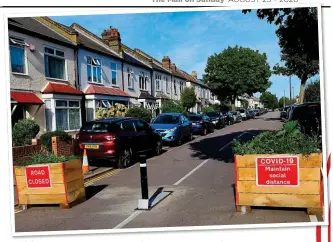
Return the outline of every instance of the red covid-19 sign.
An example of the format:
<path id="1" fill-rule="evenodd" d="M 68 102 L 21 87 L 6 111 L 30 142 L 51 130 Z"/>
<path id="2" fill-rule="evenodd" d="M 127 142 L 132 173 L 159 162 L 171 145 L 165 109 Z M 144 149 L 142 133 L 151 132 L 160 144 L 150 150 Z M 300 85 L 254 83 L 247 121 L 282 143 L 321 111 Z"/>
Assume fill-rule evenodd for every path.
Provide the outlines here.
<path id="1" fill-rule="evenodd" d="M 257 186 L 299 186 L 299 158 L 296 156 L 290 156 L 288 157 L 257 157 L 256 162 Z"/>
<path id="2" fill-rule="evenodd" d="M 51 186 L 50 171 L 49 166 L 34 166 L 32 167 L 26 167 L 26 172 L 27 186 L 29 188 L 50 188 Z"/>

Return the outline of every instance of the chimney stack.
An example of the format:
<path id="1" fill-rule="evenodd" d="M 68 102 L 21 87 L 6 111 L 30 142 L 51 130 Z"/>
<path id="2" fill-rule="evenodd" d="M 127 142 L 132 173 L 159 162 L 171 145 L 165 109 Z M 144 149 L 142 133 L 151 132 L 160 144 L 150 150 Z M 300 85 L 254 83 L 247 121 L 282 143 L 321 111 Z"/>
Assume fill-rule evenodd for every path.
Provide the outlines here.
<path id="1" fill-rule="evenodd" d="M 162 60 L 162 66 L 168 70 L 172 69 L 171 68 L 171 61 L 169 57 L 168 56 L 164 56 Z"/>
<path id="2" fill-rule="evenodd" d="M 173 62 L 171 66 L 172 71 L 174 71 L 175 72 L 177 68 L 175 64 Z"/>
<path id="3" fill-rule="evenodd" d="M 117 28 L 112 28 L 112 26 L 111 25 L 109 29 L 105 29 L 101 35 L 102 35 L 102 39 L 106 44 L 110 46 L 112 50 L 113 50 L 119 54 L 121 54 L 122 48 L 121 39 L 120 34 Z"/>
<path id="4" fill-rule="evenodd" d="M 197 79 L 197 72 L 196 71 L 192 71 L 191 76 L 196 79 Z"/>

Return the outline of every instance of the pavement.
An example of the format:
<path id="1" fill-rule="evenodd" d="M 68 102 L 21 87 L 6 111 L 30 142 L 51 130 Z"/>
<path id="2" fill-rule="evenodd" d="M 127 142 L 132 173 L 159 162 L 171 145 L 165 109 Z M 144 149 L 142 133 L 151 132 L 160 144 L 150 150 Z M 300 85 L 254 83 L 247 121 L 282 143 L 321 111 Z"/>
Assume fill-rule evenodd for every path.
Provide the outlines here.
<path id="1" fill-rule="evenodd" d="M 15 214 L 16 232 L 78 230 L 103 229 L 168 227 L 221 225 L 308 222 L 315 220 L 322 221 L 320 217 L 309 217 L 305 210 L 295 209 L 272 209 L 262 208 L 252 209 L 252 213 L 244 214 L 238 213 L 235 208 L 233 155 L 231 145 L 233 139 L 248 140 L 265 130 L 274 130 L 281 129 L 283 124 L 279 119 L 279 112 L 270 112 L 254 119 L 242 122 L 223 128 L 205 136 L 196 136 L 194 140 L 177 147 L 166 147 L 164 153 L 157 157 L 153 157 L 147 160 L 149 195 L 152 196 L 156 191 L 172 192 L 168 196 L 149 211 L 137 210 L 138 201 L 141 197 L 140 170 L 138 163 L 126 169 L 120 170 L 116 169 L 91 179 L 86 184 L 87 201 L 67 210 L 62 210 L 57 206 L 33 207 Z"/>

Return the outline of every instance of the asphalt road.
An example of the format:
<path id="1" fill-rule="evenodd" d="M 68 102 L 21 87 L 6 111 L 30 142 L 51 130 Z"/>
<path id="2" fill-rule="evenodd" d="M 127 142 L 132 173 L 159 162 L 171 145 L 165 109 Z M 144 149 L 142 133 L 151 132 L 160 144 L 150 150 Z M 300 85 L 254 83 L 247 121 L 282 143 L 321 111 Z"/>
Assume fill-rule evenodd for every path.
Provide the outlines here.
<path id="1" fill-rule="evenodd" d="M 149 211 L 134 210 L 138 207 L 138 200 L 141 196 L 139 167 L 138 163 L 111 176 L 97 181 L 86 188 L 88 198 L 87 201 L 68 210 L 61 210 L 58 206 L 52 207 L 34 207 L 15 214 L 16 232 L 77 230 L 127 228 L 173 227 L 184 226 L 224 225 L 245 224 L 281 223 L 302 222 L 311 222 L 305 210 L 291 209 L 253 209 L 252 212 L 244 215 L 236 212 L 235 208 L 234 183 L 234 171 L 233 156 L 231 145 L 232 139 L 248 140 L 262 131 L 282 128 L 282 123 L 278 120 L 279 112 L 270 112 L 260 117 L 232 125 L 205 136 L 197 136 L 193 141 L 186 143 L 179 147 L 167 147 L 165 152 L 160 156 L 151 158 L 147 161 L 148 173 L 149 195 L 151 196 L 157 191 L 168 191 L 173 192 Z M 317 217 L 317 221 L 323 221 Z"/>

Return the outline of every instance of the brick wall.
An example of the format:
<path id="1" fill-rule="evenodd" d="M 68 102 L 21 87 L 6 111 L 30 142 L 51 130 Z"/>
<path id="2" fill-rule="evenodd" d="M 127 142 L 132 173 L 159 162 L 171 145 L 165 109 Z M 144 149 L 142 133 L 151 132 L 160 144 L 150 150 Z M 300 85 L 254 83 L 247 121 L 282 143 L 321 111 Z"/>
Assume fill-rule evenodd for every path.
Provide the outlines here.
<path id="1" fill-rule="evenodd" d="M 69 143 L 62 141 L 60 141 L 58 137 L 52 137 L 52 152 L 57 156 L 70 156 L 74 154 L 74 151 L 73 142 L 69 142 Z"/>
<path id="2" fill-rule="evenodd" d="M 42 150 L 41 144 L 39 139 L 33 139 L 32 141 L 32 145 L 20 146 L 14 147 L 12 148 L 13 160 L 13 164 L 16 165 L 17 165 L 26 160 L 30 158 L 33 154 L 40 153 Z"/>

